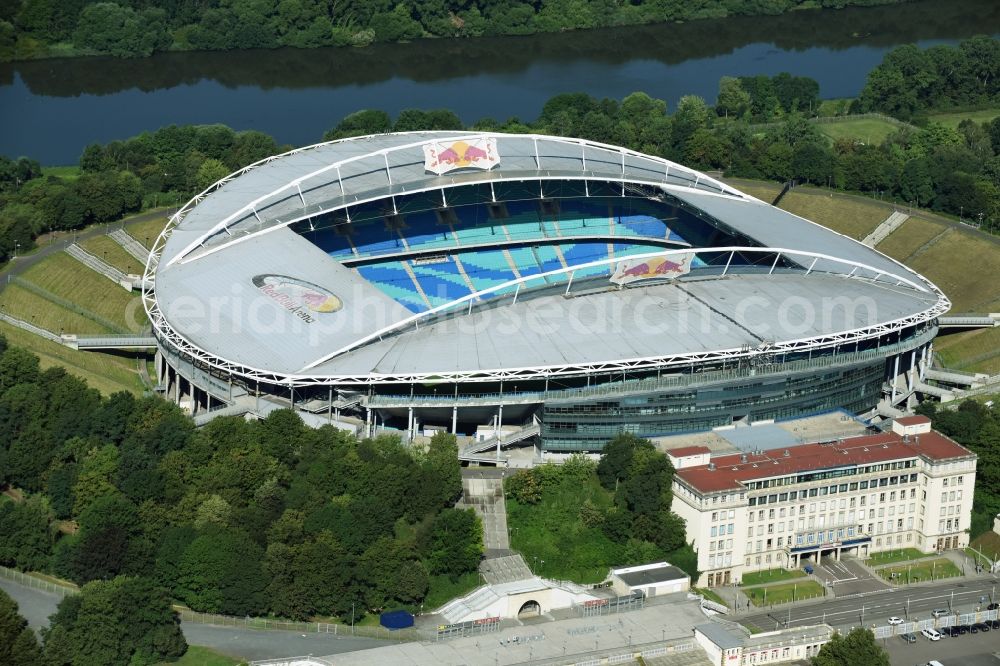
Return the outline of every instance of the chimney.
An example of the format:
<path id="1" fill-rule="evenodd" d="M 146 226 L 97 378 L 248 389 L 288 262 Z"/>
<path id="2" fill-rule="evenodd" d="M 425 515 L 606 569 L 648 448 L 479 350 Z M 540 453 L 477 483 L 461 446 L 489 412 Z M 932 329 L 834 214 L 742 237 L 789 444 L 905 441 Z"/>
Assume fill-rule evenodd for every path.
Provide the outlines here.
<path id="1" fill-rule="evenodd" d="M 713 462 L 709 462 L 708 465 L 708 470 L 710 471 L 714 471 L 716 467 L 715 463 Z"/>
<path id="2" fill-rule="evenodd" d="M 745 463 L 744 464 L 748 462 L 748 456 L 745 452 L 741 454 L 741 463 Z"/>
<path id="3" fill-rule="evenodd" d="M 909 434 L 904 434 L 903 438 L 903 442 L 905 443 L 909 443 L 910 437 L 909 439 Z"/>
<path id="4" fill-rule="evenodd" d="M 790 457 L 790 451 L 787 449 L 785 449 L 783 453 L 783 457 Z"/>

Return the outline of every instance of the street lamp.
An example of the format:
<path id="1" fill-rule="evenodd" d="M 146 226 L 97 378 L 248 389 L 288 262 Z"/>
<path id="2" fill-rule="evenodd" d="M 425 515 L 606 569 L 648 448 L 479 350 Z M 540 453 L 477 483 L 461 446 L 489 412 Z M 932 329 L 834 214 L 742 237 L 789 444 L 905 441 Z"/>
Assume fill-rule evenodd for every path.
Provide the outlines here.
<path id="1" fill-rule="evenodd" d="M 18 250 L 20 245 L 19 241 L 15 241 L 14 246 L 14 253 L 13 258 L 16 259 L 17 257 Z"/>

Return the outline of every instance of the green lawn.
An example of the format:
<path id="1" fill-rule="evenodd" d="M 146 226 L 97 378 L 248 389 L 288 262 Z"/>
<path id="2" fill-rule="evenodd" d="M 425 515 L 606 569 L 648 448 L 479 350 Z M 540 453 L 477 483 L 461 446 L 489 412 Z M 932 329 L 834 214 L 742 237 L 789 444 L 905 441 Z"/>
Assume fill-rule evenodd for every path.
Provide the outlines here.
<path id="1" fill-rule="evenodd" d="M 424 601 L 425 613 L 438 608 L 442 606 L 454 598 L 463 596 L 481 584 L 479 573 L 469 573 L 464 575 L 457 581 L 452 581 L 448 576 L 442 575 L 431 576 L 428 594 Z"/>
<path id="2" fill-rule="evenodd" d="M 706 599 L 728 607 L 729 605 L 722 597 L 710 589 L 706 588 L 693 588 L 694 593 L 700 594 Z"/>
<path id="3" fill-rule="evenodd" d="M 781 190 L 783 185 L 774 182 L 739 179 L 725 179 L 726 183 L 739 190 L 764 201 L 768 203 L 772 202 Z"/>
<path id="4" fill-rule="evenodd" d="M 140 331 L 146 324 L 146 317 L 141 305 L 140 293 L 136 291 L 130 292 L 63 252 L 59 252 L 47 258 L 24 273 L 23 278 L 104 318 L 127 330 Z M 68 328 L 67 332 L 83 332 Z"/>
<path id="5" fill-rule="evenodd" d="M 915 548 L 903 548 L 905 549 L 885 551 L 873 554 L 865 563 L 869 566 L 874 566 L 918 559 L 928 555 Z"/>
<path id="6" fill-rule="evenodd" d="M 991 375 L 1000 373 L 1000 328 L 991 328 L 939 335 L 935 340 L 935 350 L 946 367 L 967 372 L 985 373 Z M 988 311 L 997 312 L 996 308 Z"/>
<path id="7" fill-rule="evenodd" d="M 1000 275 L 1000 243 L 957 229 L 944 236 L 925 251 L 909 260 L 906 265 L 933 281 L 952 300 L 954 313 L 974 312 L 987 303 L 997 300 L 997 289 L 994 281 L 983 277 Z"/>
<path id="8" fill-rule="evenodd" d="M 28 322 L 57 334 L 61 332 L 70 333 L 97 334 L 110 332 L 110 329 L 88 318 L 60 306 L 16 284 L 8 284 L 0 295 L 0 309 L 7 314 Z"/>
<path id="9" fill-rule="evenodd" d="M 801 582 L 795 583 L 787 583 L 744 590 L 745 594 L 755 606 L 760 606 L 790 602 L 824 596 L 824 590 L 820 584 L 811 580 Z"/>
<path id="10" fill-rule="evenodd" d="M 853 196 L 836 195 L 832 196 L 829 190 L 807 186 L 800 186 L 787 193 L 780 203 L 780 208 L 827 227 L 835 231 L 859 240 L 870 233 L 893 212 L 893 205 Z"/>
<path id="11" fill-rule="evenodd" d="M 994 560 L 1000 559 L 1000 535 L 990 530 L 975 538 L 970 544 L 986 555 Z"/>
<path id="12" fill-rule="evenodd" d="M 190 645 L 186 653 L 179 659 L 173 662 L 164 662 L 157 666 L 234 666 L 245 662 L 225 655 L 205 647 L 200 646 Z"/>
<path id="13" fill-rule="evenodd" d="M 11 344 L 25 348 L 39 356 L 42 369 L 57 366 L 63 367 L 70 373 L 85 379 L 91 387 L 95 388 L 105 395 L 120 391 L 127 391 L 139 396 L 143 389 L 140 378 L 136 370 L 135 359 L 106 353 L 77 351 L 49 341 L 0 321 L 0 331 Z M 2 296 L 7 295 L 8 288 Z"/>
<path id="14" fill-rule="evenodd" d="M 108 235 L 100 235 L 79 243 L 84 249 L 96 257 L 127 274 L 142 275 L 144 266 Z"/>
<path id="15" fill-rule="evenodd" d="M 923 561 L 918 564 L 907 564 L 882 568 L 877 570 L 878 575 L 887 580 L 893 580 L 900 584 L 907 584 L 911 582 L 927 581 L 932 579 L 949 578 L 963 575 L 960 569 L 947 558 L 938 558 L 933 560 Z"/>
<path id="16" fill-rule="evenodd" d="M 852 118 L 848 116 L 839 118 L 835 121 L 819 123 L 815 126 L 833 141 L 845 138 L 853 139 L 868 144 L 882 144 L 888 136 L 899 129 L 896 125 L 885 120 L 869 118 Z"/>
<path id="17" fill-rule="evenodd" d="M 788 570 L 781 568 L 762 571 L 752 572 L 743 574 L 741 582 L 741 586 L 748 586 L 795 579 L 805 577 L 805 572 L 801 570 Z"/>
<path id="18" fill-rule="evenodd" d="M 982 110 L 959 112 L 949 112 L 929 115 L 929 120 L 936 122 L 949 127 L 955 128 L 964 120 L 969 119 L 980 124 L 990 121 L 1000 115 L 1000 108 L 991 108 Z"/>
<path id="19" fill-rule="evenodd" d="M 595 474 L 586 483 L 575 484 L 564 481 L 544 491 L 542 501 L 534 505 L 522 505 L 508 495 L 507 502 L 508 525 L 511 535 L 511 548 L 520 552 L 531 569 L 544 577 L 572 581 L 584 584 L 604 581 L 610 567 L 622 561 L 623 547 L 610 540 L 598 526 L 588 528 L 579 518 L 580 508 L 588 498 L 602 512 L 612 505 L 611 494 L 601 487 Z"/>

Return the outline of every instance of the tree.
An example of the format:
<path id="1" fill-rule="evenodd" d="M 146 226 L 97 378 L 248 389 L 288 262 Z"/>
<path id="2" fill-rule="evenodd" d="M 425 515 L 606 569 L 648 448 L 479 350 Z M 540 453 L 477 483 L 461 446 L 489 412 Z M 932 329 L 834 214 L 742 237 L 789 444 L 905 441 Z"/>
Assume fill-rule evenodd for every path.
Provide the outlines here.
<path id="1" fill-rule="evenodd" d="M 483 552 L 483 530 L 481 522 L 472 509 L 450 509 L 442 510 L 433 520 L 428 551 L 428 563 L 431 574 L 448 574 L 453 580 L 465 573 L 476 571 Z"/>
<path id="2" fill-rule="evenodd" d="M 392 123 L 388 114 L 380 110 L 361 110 L 347 116 L 335 127 L 324 133 L 322 141 L 330 141 L 343 138 L 373 134 L 388 133 L 392 128 Z"/>
<path id="3" fill-rule="evenodd" d="M 4 591 L 0 589 L 0 663 L 21 666 L 40 666 L 44 663 L 42 659 L 42 654 L 33 631 L 27 626 L 27 622 L 18 612 L 18 605 Z"/>
<path id="4" fill-rule="evenodd" d="M 187 645 L 181 632 L 179 617 L 172 609 L 169 594 L 147 579 L 120 576 L 108 581 L 95 581 L 83 586 L 79 595 L 68 596 L 60 603 L 59 610 L 52 618 L 52 631 L 59 629 L 65 632 L 65 647 L 71 655 L 74 666 L 130 666 L 142 664 L 152 664 L 179 657 L 186 651 Z"/>
<path id="5" fill-rule="evenodd" d="M 721 116 L 740 118 L 749 110 L 751 102 L 750 94 L 743 87 L 739 78 L 724 76 L 719 81 L 719 91 L 716 103 L 716 113 Z"/>
<path id="6" fill-rule="evenodd" d="M 178 592 L 181 599 L 195 610 L 236 615 L 244 615 L 260 610 L 264 605 L 263 593 L 267 582 L 261 567 L 264 551 L 247 534 L 237 531 L 213 528 L 193 541 L 185 550 L 178 572 Z"/>
<path id="7" fill-rule="evenodd" d="M 198 168 L 196 178 L 196 189 L 200 192 L 206 189 L 210 186 L 230 174 L 230 172 L 227 166 L 217 159 L 211 158 L 207 158 Z"/>
<path id="8" fill-rule="evenodd" d="M 7 566 L 14 566 L 23 570 L 42 570 L 47 567 L 52 545 L 52 539 L 49 528 L 49 514 L 45 499 L 42 495 L 35 495 L 20 503 L 8 502 L 0 505 L 0 564 Z"/>
<path id="9" fill-rule="evenodd" d="M 867 666 L 889 666 L 890 662 L 887 652 L 877 645 L 873 634 L 870 630 L 862 628 L 854 628 L 846 636 L 842 636 L 839 632 L 835 632 L 829 641 L 822 646 L 818 655 L 812 658 L 812 666 L 854 666 L 861 663 Z"/>
<path id="10" fill-rule="evenodd" d="M 597 469 L 597 473 L 601 483 L 607 490 L 615 490 L 619 482 L 625 479 L 636 451 L 641 449 L 653 451 L 654 447 L 650 441 L 636 436 L 630 433 L 621 433 L 605 445 Z"/>

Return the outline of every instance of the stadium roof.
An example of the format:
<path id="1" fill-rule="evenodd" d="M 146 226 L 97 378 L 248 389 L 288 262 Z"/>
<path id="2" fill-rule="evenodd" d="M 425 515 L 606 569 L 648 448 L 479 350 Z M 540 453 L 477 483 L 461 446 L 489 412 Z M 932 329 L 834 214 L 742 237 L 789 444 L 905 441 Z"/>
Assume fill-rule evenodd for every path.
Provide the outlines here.
<path id="1" fill-rule="evenodd" d="M 894 433 L 855 437 L 836 442 L 800 445 L 783 451 L 776 449 L 755 453 L 733 454 L 713 457 L 710 464 L 679 469 L 675 474 L 683 483 L 702 493 L 744 489 L 747 482 L 777 477 L 795 473 L 875 463 L 919 457 L 934 461 L 975 456 L 973 453 L 935 430 L 908 441 Z"/>
<path id="2" fill-rule="evenodd" d="M 891 259 L 851 239 L 751 198 L 702 174 L 661 159 L 587 141 L 530 135 L 426 132 L 363 137 L 314 146 L 266 160 L 224 180 L 186 205 L 156 242 L 147 271 L 143 300 L 158 336 L 209 365 L 244 376 L 277 383 L 463 381 L 607 371 L 808 348 L 860 340 L 932 320 L 951 305 L 931 283 Z M 497 307 L 472 307 L 476 294 L 416 315 L 289 227 L 290 222 L 340 206 L 406 193 L 505 180 L 578 179 L 651 185 L 763 246 L 722 249 L 730 252 L 757 253 L 768 264 L 754 271 L 692 275 L 670 282 L 615 289 L 606 283 L 567 299 L 561 290 L 540 290 L 530 298 L 496 299 Z M 439 176 L 425 168 L 424 145 L 458 138 L 495 140 L 500 161 L 492 170 L 459 170 Z M 261 294 L 258 280 L 268 275 L 302 281 L 330 293 L 340 309 L 309 316 Z M 781 302 L 805 304 L 819 317 L 789 307 L 784 321 L 771 321 Z M 771 248 L 778 248 L 797 268 L 780 268 Z M 825 307 L 844 298 L 875 307 Z M 747 309 L 747 303 L 771 303 L 772 311 Z"/>

